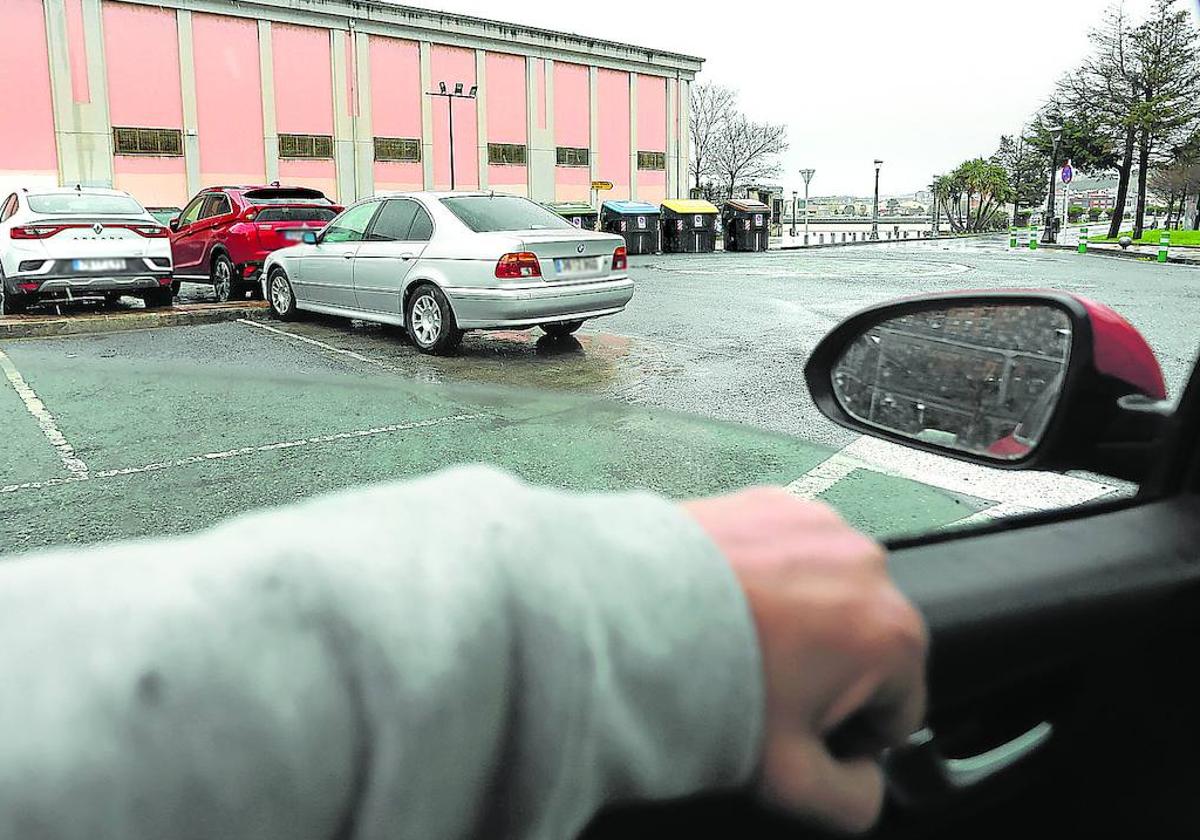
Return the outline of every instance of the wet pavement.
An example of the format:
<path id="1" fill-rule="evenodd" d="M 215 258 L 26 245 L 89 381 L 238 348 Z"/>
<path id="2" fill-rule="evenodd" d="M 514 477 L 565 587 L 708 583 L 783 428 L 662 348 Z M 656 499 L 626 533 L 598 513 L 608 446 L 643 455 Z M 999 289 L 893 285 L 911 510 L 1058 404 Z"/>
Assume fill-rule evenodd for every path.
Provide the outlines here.
<path id="1" fill-rule="evenodd" d="M 585 490 L 642 487 L 677 497 L 728 490 L 751 483 L 790 484 L 797 494 L 825 499 L 873 534 L 915 532 L 990 515 L 1081 502 L 1113 492 L 1114 487 L 1085 478 L 1002 474 L 912 452 L 841 431 L 816 413 L 803 386 L 802 365 L 813 345 L 844 316 L 868 304 L 903 295 L 966 288 L 1050 287 L 1084 294 L 1114 306 L 1141 329 L 1158 352 L 1173 395 L 1184 381 L 1200 338 L 1200 267 L 1148 264 L 1050 251 L 1010 253 L 1003 242 L 977 240 L 764 254 L 641 257 L 630 260 L 639 289 L 627 312 L 587 324 L 574 340 L 552 341 L 536 330 L 469 334 L 454 357 L 418 354 L 397 329 L 326 317 L 284 324 L 253 317 L 223 323 L 1 342 L 0 420 L 8 434 L 0 453 L 0 545 L 4 550 L 192 530 L 241 511 L 368 481 L 399 478 L 467 460 L 494 463 L 537 482 Z M 194 302 L 209 290 L 185 285 L 182 296 Z"/>

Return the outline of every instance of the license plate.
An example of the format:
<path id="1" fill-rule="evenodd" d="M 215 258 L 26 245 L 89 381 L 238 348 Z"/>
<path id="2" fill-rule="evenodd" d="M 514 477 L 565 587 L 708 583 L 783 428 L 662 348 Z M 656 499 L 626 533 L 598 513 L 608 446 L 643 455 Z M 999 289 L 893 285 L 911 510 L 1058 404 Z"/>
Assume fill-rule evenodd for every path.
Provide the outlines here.
<path id="1" fill-rule="evenodd" d="M 291 241 L 302 241 L 305 231 L 303 230 L 287 230 L 283 232 L 283 239 Z"/>
<path id="2" fill-rule="evenodd" d="M 122 259 L 77 259 L 72 261 L 72 271 L 85 272 L 124 271 L 126 262 Z"/>
<path id="3" fill-rule="evenodd" d="M 560 258 L 554 260 L 556 275 L 560 277 L 573 277 L 598 273 L 599 267 L 599 258 L 591 257 L 583 258 Z"/>

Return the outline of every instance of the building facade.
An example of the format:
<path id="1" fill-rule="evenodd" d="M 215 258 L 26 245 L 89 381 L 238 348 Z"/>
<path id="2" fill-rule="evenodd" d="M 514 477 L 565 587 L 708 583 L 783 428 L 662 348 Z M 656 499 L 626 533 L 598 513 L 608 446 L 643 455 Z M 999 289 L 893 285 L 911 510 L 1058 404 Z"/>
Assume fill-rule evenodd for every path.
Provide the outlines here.
<path id="1" fill-rule="evenodd" d="M 689 88 L 703 62 L 697 58 L 522 26 L 391 5 L 371 0 L 4 0 L 0 36 L 0 77 L 6 81 L 5 107 L 0 108 L 0 189 L 61 183 L 125 188 L 148 206 L 178 206 L 206 185 L 279 182 L 316 187 L 342 203 L 383 190 L 449 189 L 451 113 L 453 107 L 454 179 L 457 189 L 493 189 L 546 201 L 589 200 L 592 181 L 613 182 L 601 198 L 654 201 L 686 195 L 689 141 Z M 449 91 L 477 92 L 473 99 L 431 96 L 445 82 Z"/>

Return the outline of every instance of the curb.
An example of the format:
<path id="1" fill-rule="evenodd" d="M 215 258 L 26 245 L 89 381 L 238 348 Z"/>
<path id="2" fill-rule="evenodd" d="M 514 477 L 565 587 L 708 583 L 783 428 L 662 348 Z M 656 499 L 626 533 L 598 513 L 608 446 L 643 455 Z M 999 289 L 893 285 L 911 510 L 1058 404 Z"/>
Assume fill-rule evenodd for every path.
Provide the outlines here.
<path id="1" fill-rule="evenodd" d="M 1157 255 L 1152 253 L 1121 251 L 1104 248 L 1097 248 L 1090 244 L 1085 256 L 1097 255 L 1111 258 L 1142 261 L 1143 262 L 1157 262 Z M 1186 257 L 1172 256 L 1168 254 L 1168 263 L 1186 265 L 1200 265 L 1200 257 Z M 1077 245 L 1045 244 L 1039 243 L 1039 248 L 1043 249 L 1063 251 L 1078 253 Z"/>
<path id="2" fill-rule="evenodd" d="M 843 242 L 803 245 L 782 245 L 769 249 L 773 251 L 802 251 L 829 248 L 854 247 L 888 245 L 899 245 L 929 243 L 940 243 L 971 239 L 988 238 L 996 238 L 1001 234 L 994 232 L 957 235 L 941 235 L 937 237 L 922 237 L 906 239 L 886 239 L 851 242 Z"/>
<path id="3" fill-rule="evenodd" d="M 25 315 L 0 317 L 0 339 L 11 339 L 57 337 L 178 326 L 186 326 L 234 321 L 240 318 L 265 318 L 267 311 L 266 303 L 258 301 L 233 304 L 184 304 L 169 308 L 150 310 L 139 309 L 70 315 Z"/>

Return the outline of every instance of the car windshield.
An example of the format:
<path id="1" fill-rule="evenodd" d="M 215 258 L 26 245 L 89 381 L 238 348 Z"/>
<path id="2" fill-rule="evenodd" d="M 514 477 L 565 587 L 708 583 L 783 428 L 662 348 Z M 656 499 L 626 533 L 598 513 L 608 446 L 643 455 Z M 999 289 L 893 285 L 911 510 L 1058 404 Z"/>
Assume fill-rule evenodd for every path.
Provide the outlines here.
<path id="1" fill-rule="evenodd" d="M 322 193 L 315 190 L 299 188 L 274 188 L 247 191 L 244 195 L 245 199 L 252 204 L 258 205 L 281 204 L 303 204 L 330 205 L 334 203 Z"/>
<path id="2" fill-rule="evenodd" d="M 471 230 L 477 233 L 561 229 L 573 228 L 572 224 L 559 215 L 536 203 L 523 198 L 503 195 L 469 196 L 443 198 L 442 203 Z"/>
<path id="3" fill-rule="evenodd" d="M 118 216 L 141 215 L 145 212 L 142 206 L 134 199 L 128 196 L 95 194 L 68 192 L 29 195 L 27 201 L 30 209 L 34 212 L 47 215 L 85 215 Z"/>

